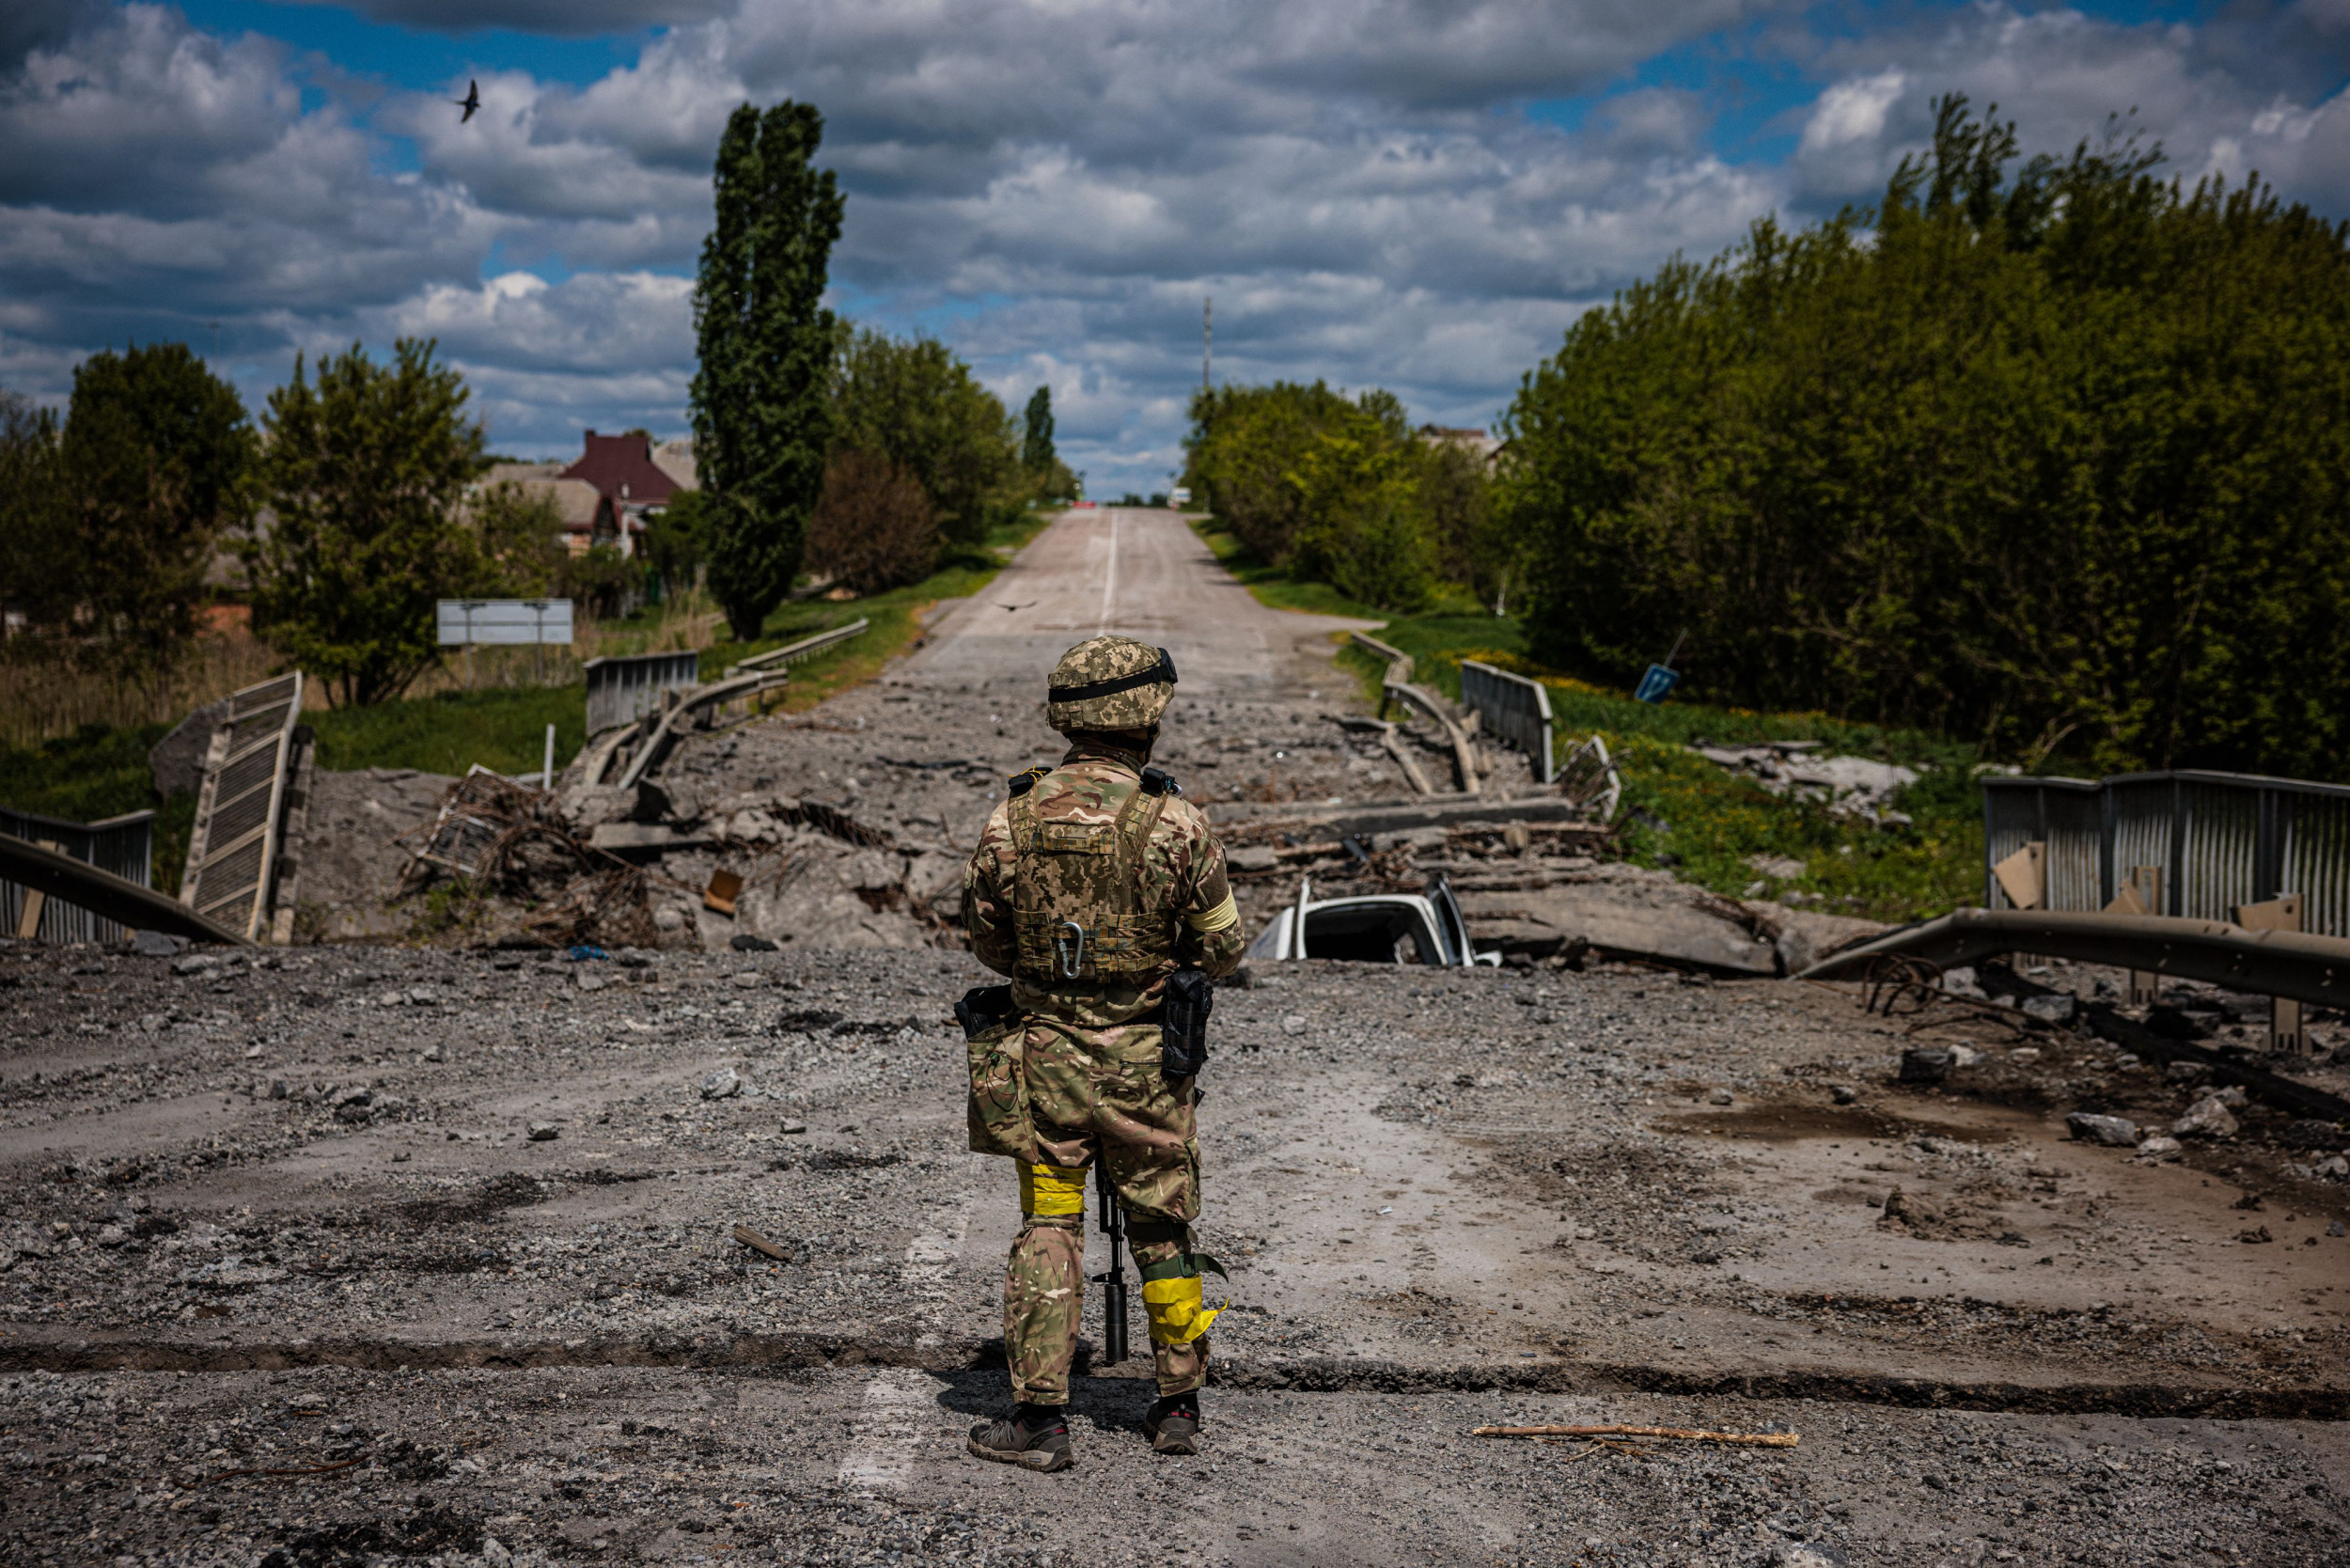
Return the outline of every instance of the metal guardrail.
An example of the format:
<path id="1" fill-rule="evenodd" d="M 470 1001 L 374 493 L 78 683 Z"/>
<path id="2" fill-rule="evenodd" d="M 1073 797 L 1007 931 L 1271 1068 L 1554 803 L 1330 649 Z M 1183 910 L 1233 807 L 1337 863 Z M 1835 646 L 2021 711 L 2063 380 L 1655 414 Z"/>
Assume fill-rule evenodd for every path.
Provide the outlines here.
<path id="1" fill-rule="evenodd" d="M 44 895 L 46 899 L 81 907 L 122 929 L 159 931 L 197 940 L 243 946 L 247 939 L 240 933 L 209 918 L 159 891 L 29 840 L 0 834 L 0 872 L 13 883 Z"/>
<path id="2" fill-rule="evenodd" d="M 2156 872 L 2153 913 L 2191 919 L 2232 920 L 2237 908 L 2292 893 L 2300 895 L 2302 932 L 2350 937 L 2350 787 L 2232 773 L 2184 770 L 2121 776 L 2099 781 L 2064 778 L 1984 777 L 1985 903 L 1992 909 L 2013 908 L 1991 869 L 2032 841 L 2045 844 L 2044 909 L 2101 911 L 2143 867 Z"/>
<path id="3" fill-rule="evenodd" d="M 0 834 L 50 849 L 56 854 L 104 871 L 142 888 L 151 888 L 152 823 L 156 813 L 148 809 L 86 824 L 0 807 Z M 124 926 L 64 897 L 0 876 L 0 933 L 55 944 L 119 941 L 127 934 Z"/>
<path id="4" fill-rule="evenodd" d="M 2329 1007 L 2350 1006 L 2350 942 L 2339 937 L 2276 931 L 2249 931 L 2226 921 L 2069 911 L 1964 910 L 1841 949 L 1802 972 L 1801 980 L 1861 978 L 1876 961 L 1894 955 L 1920 957 L 1945 969 L 2012 952 L 2024 951 L 2202 981 L 2234 991 L 2263 994 Z"/>
<path id="5" fill-rule="evenodd" d="M 870 618 L 860 618 L 853 622 L 766 652 L 746 657 L 728 668 L 728 674 L 781 668 L 847 641 L 868 629 Z"/>
<path id="6" fill-rule="evenodd" d="M 1349 635 L 1354 645 L 1387 662 L 1388 667 L 1383 679 L 1385 684 L 1404 684 L 1410 682 L 1415 672 L 1413 657 L 1388 644 L 1356 630 Z"/>
<path id="7" fill-rule="evenodd" d="M 664 761 L 684 722 L 700 713 L 785 683 L 790 677 L 777 670 L 752 670 L 682 693 L 655 721 L 650 713 L 640 724 L 652 726 L 644 742 L 632 755 L 617 784 L 620 789 L 633 789 Z"/>
<path id="8" fill-rule="evenodd" d="M 660 705 L 664 691 L 688 689 L 698 683 L 699 654 L 691 650 L 591 659 L 585 664 L 587 731 L 591 737 L 636 720 Z"/>
<path id="9" fill-rule="evenodd" d="M 1555 781 L 1556 774 L 1553 753 L 1553 719 L 1546 690 L 1539 682 L 1478 661 L 1463 659 L 1460 666 L 1464 708 L 1481 713 L 1483 729 L 1510 742 L 1528 755 L 1538 782 L 1547 785 Z"/>

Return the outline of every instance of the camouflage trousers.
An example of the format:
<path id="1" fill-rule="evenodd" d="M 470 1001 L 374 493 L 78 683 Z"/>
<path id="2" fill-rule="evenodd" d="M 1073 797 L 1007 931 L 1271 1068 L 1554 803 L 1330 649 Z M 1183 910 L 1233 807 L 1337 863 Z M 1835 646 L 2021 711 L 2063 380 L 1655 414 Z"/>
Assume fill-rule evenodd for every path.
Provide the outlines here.
<path id="1" fill-rule="evenodd" d="M 1160 1072 L 1160 1031 L 1154 1024 L 1084 1029 L 1035 1018 L 1026 1033 L 1025 1057 L 1029 1105 L 1042 1161 L 1073 1174 L 1102 1161 L 1128 1220 L 1128 1237 L 1137 1269 L 1184 1268 L 1192 1249 L 1189 1223 L 1199 1213 L 1199 1178 L 1192 1083 L 1168 1080 Z M 1082 1184 L 1073 1193 L 1048 1177 L 1040 1182 L 1023 1181 L 1024 1220 L 1010 1249 L 1005 1291 L 1005 1339 L 1014 1397 L 1025 1403 L 1064 1404 L 1082 1312 L 1085 1242 Z M 1202 1387 L 1210 1347 L 1204 1334 L 1184 1343 L 1164 1343 L 1152 1336 L 1158 1391 L 1167 1397 Z"/>

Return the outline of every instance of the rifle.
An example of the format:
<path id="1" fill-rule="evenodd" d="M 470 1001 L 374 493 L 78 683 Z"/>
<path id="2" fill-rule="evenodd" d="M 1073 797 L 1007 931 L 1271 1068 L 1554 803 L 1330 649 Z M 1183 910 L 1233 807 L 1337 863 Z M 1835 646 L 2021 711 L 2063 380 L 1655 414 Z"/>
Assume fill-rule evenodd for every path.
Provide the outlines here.
<path id="1" fill-rule="evenodd" d="M 1097 1156 L 1095 1168 L 1100 1226 L 1109 1238 L 1109 1253 L 1105 1272 L 1091 1278 L 1104 1286 L 1103 1334 L 1103 1365 L 1122 1363 L 1128 1357 L 1128 1292 L 1121 1257 L 1125 1237 L 1123 1215 L 1106 1168 L 1106 1159 Z"/>

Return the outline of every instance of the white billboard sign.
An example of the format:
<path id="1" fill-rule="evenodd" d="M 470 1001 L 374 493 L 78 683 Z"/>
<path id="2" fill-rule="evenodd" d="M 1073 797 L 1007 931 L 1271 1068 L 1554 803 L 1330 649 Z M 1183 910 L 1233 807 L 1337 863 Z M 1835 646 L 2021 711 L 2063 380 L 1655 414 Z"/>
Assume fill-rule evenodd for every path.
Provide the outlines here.
<path id="1" fill-rule="evenodd" d="M 573 641 L 572 602 L 568 599 L 517 601 L 496 600 L 442 600 L 437 603 L 437 639 L 440 646 L 570 644 Z"/>

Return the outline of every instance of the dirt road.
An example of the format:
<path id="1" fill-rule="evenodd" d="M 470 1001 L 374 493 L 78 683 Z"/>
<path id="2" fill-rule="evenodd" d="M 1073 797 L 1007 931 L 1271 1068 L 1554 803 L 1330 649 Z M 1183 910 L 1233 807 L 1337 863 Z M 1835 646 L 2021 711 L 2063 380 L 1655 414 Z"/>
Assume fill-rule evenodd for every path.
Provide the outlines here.
<path id="1" fill-rule="evenodd" d="M 2167 1166 L 2062 1140 L 2068 1096 L 2118 1093 L 2146 1074 L 2096 1043 L 2048 1032 L 1977 1087 L 1899 1084 L 1900 1029 L 1838 991 L 1781 981 L 1695 983 L 1632 968 L 1445 971 L 1295 963 L 1221 994 L 1201 1123 L 1208 1207 L 1199 1240 L 1233 1266 L 1198 1461 L 1155 1461 L 1138 1435 L 1146 1364 L 1081 1368 L 1075 1472 L 1037 1478 L 966 1458 L 962 1433 L 1000 1402 L 999 1262 L 1018 1215 L 1009 1168 L 964 1152 L 962 1051 L 945 1009 L 979 971 L 848 885 L 838 928 L 775 952 L 635 951 L 606 960 L 355 947 L 167 959 L 17 947 L 0 959 L 0 1560 L 267 1564 L 814 1561 L 1324 1563 L 2331 1563 L 2344 1560 L 2350 1191 L 2213 1142 Z M 903 666 L 800 719 L 697 744 L 711 786 L 794 790 L 953 858 L 1005 770 L 1051 752 L 1038 709 L 1048 659 L 1112 612 L 1177 654 L 1186 776 L 1259 790 L 1294 749 L 1315 791 L 1393 792 L 1328 736 L 1325 635 L 1226 595 L 1225 634 L 1147 624 L 1152 593 L 1205 609 L 1223 590 L 1163 518 L 1070 519 Z M 1793 1450 L 1650 1445 L 1646 1453 L 1476 1439 L 1476 1424 L 1590 1421 L 1798 1432 Z"/>

